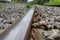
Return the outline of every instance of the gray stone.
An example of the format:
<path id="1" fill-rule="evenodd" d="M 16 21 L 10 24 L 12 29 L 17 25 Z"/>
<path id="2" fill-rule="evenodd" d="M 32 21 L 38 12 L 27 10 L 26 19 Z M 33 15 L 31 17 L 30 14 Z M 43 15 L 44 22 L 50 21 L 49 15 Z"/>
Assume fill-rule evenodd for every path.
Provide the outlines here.
<path id="1" fill-rule="evenodd" d="M 5 18 L 0 18 L 0 22 L 2 22 L 4 19 Z"/>

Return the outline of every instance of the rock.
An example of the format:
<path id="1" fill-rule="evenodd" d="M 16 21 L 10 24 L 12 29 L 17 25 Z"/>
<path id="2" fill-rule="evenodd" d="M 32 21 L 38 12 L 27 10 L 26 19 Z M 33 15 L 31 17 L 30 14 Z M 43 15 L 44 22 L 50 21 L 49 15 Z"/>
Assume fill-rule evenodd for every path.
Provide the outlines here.
<path id="1" fill-rule="evenodd" d="M 12 24 L 14 22 L 12 20 L 8 19 L 7 19 L 2 22 L 5 24 Z"/>
<path id="2" fill-rule="evenodd" d="M 48 25 L 48 30 L 50 30 L 54 27 L 52 25 Z"/>
<path id="3" fill-rule="evenodd" d="M 60 17 L 57 17 L 56 20 L 58 22 L 60 22 Z"/>
<path id="4" fill-rule="evenodd" d="M 31 25 L 35 28 L 38 27 L 39 29 L 39 23 L 34 23 Z"/>
<path id="5" fill-rule="evenodd" d="M 34 18 L 39 19 L 41 20 L 42 19 L 40 14 Z"/>
<path id="6" fill-rule="evenodd" d="M 36 40 L 40 40 L 38 39 L 38 35 L 36 29 L 32 29 L 32 34 L 31 32 L 32 37 Z"/>
<path id="7" fill-rule="evenodd" d="M 30 38 L 30 40 L 35 40 L 32 38 Z"/>
<path id="8" fill-rule="evenodd" d="M 58 37 L 59 31 L 58 29 L 51 29 L 53 30 L 49 32 L 48 30 L 49 34 L 50 34 L 48 38 L 50 39 L 54 39 L 54 38 Z"/>
<path id="9" fill-rule="evenodd" d="M 37 29 L 38 37 L 39 35 L 39 40 L 45 40 L 45 39 L 42 34 L 43 32 L 43 30 L 41 29 Z"/>
<path id="10" fill-rule="evenodd" d="M 45 30 L 42 34 L 46 39 L 49 35 L 50 34 L 46 31 Z"/>
<path id="11" fill-rule="evenodd" d="M 54 40 L 60 40 L 60 37 L 56 37 L 58 38 L 54 38 Z"/>
<path id="12" fill-rule="evenodd" d="M 39 23 L 39 24 L 42 28 L 43 25 L 45 31 L 46 30 L 48 29 L 47 25 L 45 21 L 41 20 Z"/>
<path id="13" fill-rule="evenodd" d="M 33 32 L 32 35 L 35 40 L 44 40 L 44 37 L 43 39 L 42 34 L 43 30 L 41 29 L 36 29 L 34 34 Z M 39 37 L 39 35 L 40 35 L 40 36 Z"/>
<path id="14" fill-rule="evenodd" d="M 46 26 L 46 22 L 42 20 L 39 22 L 40 25 L 45 24 Z"/>
<path id="15" fill-rule="evenodd" d="M 39 20 L 41 19 L 33 18 L 33 19 L 33 23 L 41 21 Z"/>
<path id="16" fill-rule="evenodd" d="M 5 28 L 4 25 L 0 25 L 0 29 L 4 29 Z"/>
<path id="17" fill-rule="evenodd" d="M 53 25 L 56 29 L 60 29 L 60 23 L 54 23 L 54 25 Z"/>
<path id="18" fill-rule="evenodd" d="M 59 7 L 55 7 L 43 6 L 39 5 L 41 6 L 37 6 L 35 13 L 34 13 L 32 26 L 35 26 L 32 28 L 35 28 L 33 32 L 32 33 L 34 40 L 46 40 L 44 39 L 49 40 L 57 40 L 58 39 L 59 40 L 60 35 L 59 37 L 60 33 L 59 34 L 60 29 L 60 13 L 59 15 L 60 11 L 60 8 Z"/>
<path id="19" fill-rule="evenodd" d="M 38 22 L 43 18 L 38 15 L 37 17 L 33 17 L 33 21 L 36 22 Z"/>
<path id="20" fill-rule="evenodd" d="M 0 18 L 0 22 L 2 22 L 4 19 L 5 18 Z"/>
<path id="21" fill-rule="evenodd" d="M 0 26 L 0 29 L 4 29 L 4 27 L 2 26 Z"/>

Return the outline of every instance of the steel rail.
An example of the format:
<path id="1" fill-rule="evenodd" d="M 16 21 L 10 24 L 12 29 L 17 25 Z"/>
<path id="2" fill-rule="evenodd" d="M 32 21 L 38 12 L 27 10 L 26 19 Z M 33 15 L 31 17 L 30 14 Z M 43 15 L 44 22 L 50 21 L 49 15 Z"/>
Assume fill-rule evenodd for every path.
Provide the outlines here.
<path id="1" fill-rule="evenodd" d="M 14 26 L 15 27 L 10 30 L 5 32 L 7 33 L 4 33 L 4 34 L 0 36 L 0 40 L 28 40 L 28 36 L 31 28 L 31 23 L 34 12 L 34 9 L 36 8 L 30 8 L 32 9 L 28 11 L 28 12 L 21 21 L 17 21 L 19 22 Z"/>

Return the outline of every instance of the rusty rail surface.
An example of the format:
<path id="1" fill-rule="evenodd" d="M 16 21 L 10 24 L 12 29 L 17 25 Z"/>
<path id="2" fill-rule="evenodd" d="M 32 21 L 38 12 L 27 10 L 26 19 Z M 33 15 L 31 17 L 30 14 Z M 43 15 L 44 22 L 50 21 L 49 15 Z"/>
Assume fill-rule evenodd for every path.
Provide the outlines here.
<path id="1" fill-rule="evenodd" d="M 19 20 L 17 24 L 16 22 L 16 26 L 15 24 L 14 28 L 10 29 L 7 31 L 6 30 L 6 34 L 5 32 L 4 34 L 0 36 L 0 40 L 27 40 L 28 38 L 29 33 L 31 28 L 31 23 L 34 12 L 34 9 L 36 8 L 30 8 L 32 9 L 28 11 L 28 12 L 20 22 Z"/>

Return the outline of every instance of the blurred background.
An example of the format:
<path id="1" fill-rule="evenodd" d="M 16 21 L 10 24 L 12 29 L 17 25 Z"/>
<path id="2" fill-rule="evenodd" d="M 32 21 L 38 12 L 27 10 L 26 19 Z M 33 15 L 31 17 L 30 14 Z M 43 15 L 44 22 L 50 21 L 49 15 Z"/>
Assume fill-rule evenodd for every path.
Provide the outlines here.
<path id="1" fill-rule="evenodd" d="M 3 1 L 7 2 L 6 1 L 12 2 L 23 3 L 31 2 L 32 1 L 37 4 L 43 4 L 54 5 L 59 5 L 60 4 L 60 0 L 0 0 L 2 2 Z"/>
<path id="2" fill-rule="evenodd" d="M 0 3 L 6 3 L 15 4 L 19 3 L 17 4 L 23 4 L 27 7 L 29 8 L 30 7 L 34 5 L 60 5 L 60 0 L 0 0 Z M 1 6 L 0 8 L 2 8 Z"/>

